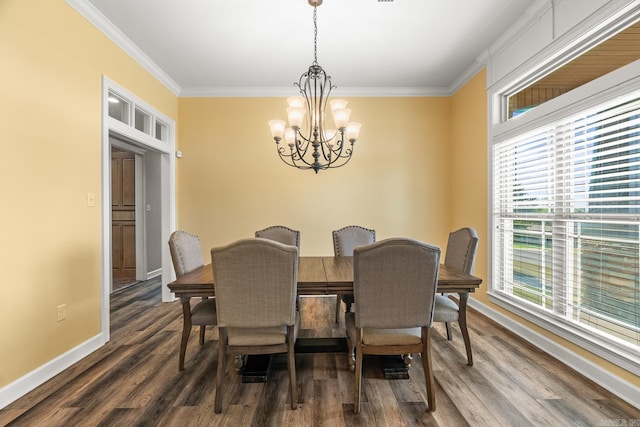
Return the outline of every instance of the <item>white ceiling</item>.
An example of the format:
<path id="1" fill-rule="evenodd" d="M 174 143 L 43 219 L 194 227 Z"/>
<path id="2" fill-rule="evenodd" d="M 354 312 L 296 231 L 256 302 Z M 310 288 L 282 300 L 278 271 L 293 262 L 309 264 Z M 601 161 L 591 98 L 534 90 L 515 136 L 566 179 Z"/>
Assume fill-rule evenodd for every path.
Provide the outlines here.
<path id="1" fill-rule="evenodd" d="M 103 30 L 115 27 L 125 36 L 120 38 L 143 52 L 138 58 L 153 64 L 166 75 L 178 93 L 184 95 L 241 94 L 259 94 L 267 89 L 292 92 L 293 84 L 313 61 L 313 7 L 305 0 L 80 0 L 101 13 L 94 13 L 103 23 Z M 337 91 L 366 92 L 448 93 L 487 48 L 534 4 L 536 0 L 326 0 L 317 9 L 318 31 L 318 62 L 332 78 Z"/>

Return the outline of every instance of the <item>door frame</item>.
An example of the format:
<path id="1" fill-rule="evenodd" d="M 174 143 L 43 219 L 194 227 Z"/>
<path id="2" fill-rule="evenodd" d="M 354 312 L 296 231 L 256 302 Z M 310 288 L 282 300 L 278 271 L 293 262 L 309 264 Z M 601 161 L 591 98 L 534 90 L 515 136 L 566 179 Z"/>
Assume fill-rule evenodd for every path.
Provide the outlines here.
<path id="1" fill-rule="evenodd" d="M 161 223 L 161 241 L 168 242 L 169 236 L 176 226 L 176 194 L 175 151 L 175 122 L 171 119 L 103 75 L 102 88 L 102 155 L 101 222 L 102 226 L 101 281 L 101 332 L 104 343 L 110 339 L 110 302 L 112 269 L 111 222 L 111 136 L 118 136 L 143 150 L 152 150 L 160 153 Z M 161 139 L 136 129 L 134 122 L 134 113 L 137 107 L 150 115 L 152 119 L 166 126 L 166 137 Z M 162 302 L 174 301 L 175 297 L 166 285 L 175 278 L 168 244 L 161 247 L 162 267 Z M 115 93 L 123 100 L 130 103 L 129 115 L 125 122 L 115 119 L 109 115 L 109 92 Z M 155 133 L 157 127 L 152 125 L 150 133 Z M 141 203 L 140 207 L 143 215 L 145 205 Z"/>

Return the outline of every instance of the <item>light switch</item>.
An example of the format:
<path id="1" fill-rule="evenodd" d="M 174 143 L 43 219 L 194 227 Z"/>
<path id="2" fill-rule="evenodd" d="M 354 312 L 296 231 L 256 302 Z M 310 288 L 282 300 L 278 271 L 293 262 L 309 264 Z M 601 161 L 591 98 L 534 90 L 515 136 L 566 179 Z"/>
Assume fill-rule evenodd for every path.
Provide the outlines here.
<path id="1" fill-rule="evenodd" d="M 95 197 L 94 193 L 89 192 L 88 194 L 87 192 L 87 206 L 92 207 L 96 206 L 95 205 Z"/>

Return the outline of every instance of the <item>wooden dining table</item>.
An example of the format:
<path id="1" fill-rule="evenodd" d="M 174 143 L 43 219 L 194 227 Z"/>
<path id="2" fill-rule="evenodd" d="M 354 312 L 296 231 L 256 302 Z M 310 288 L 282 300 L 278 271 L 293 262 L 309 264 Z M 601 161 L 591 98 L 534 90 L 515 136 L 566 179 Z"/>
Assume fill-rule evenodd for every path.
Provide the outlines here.
<path id="1" fill-rule="evenodd" d="M 330 295 L 353 294 L 353 257 L 319 256 L 302 256 L 299 258 L 297 291 L 297 295 Z M 190 299 L 194 297 L 211 297 L 215 296 L 212 264 L 208 264 L 182 276 L 168 284 L 169 289 L 182 301 L 183 315 L 188 316 L 190 312 Z M 482 284 L 482 279 L 448 267 L 441 263 L 438 276 L 437 293 L 455 293 L 459 295 L 459 320 L 460 324 L 466 324 L 466 311 L 469 294 L 474 292 Z M 327 351 L 327 344 L 316 344 L 330 341 L 336 339 L 319 340 L 314 338 L 314 344 L 305 345 L 304 339 L 299 338 L 296 347 L 296 352 L 299 346 L 306 352 L 315 351 Z M 397 375 L 393 373 L 384 374 L 389 378 L 406 378 L 406 368 L 404 373 Z M 402 371 L 403 366 L 390 368 L 388 372 L 397 370 Z M 242 381 L 249 382 L 258 382 L 247 378 L 251 375 L 246 375 Z M 262 379 L 267 377 L 260 372 L 256 377 Z"/>
<path id="2" fill-rule="evenodd" d="M 297 291 L 298 295 L 336 295 L 353 293 L 353 257 L 317 256 L 302 256 L 299 258 Z M 191 297 L 208 297 L 215 296 L 212 265 L 207 264 L 183 276 L 168 284 L 169 289 L 184 303 L 188 303 Z M 462 310 L 463 299 L 467 298 L 469 293 L 473 293 L 482 284 L 482 279 L 448 267 L 441 263 L 439 271 L 437 292 L 456 293 L 461 297 L 460 303 Z"/>

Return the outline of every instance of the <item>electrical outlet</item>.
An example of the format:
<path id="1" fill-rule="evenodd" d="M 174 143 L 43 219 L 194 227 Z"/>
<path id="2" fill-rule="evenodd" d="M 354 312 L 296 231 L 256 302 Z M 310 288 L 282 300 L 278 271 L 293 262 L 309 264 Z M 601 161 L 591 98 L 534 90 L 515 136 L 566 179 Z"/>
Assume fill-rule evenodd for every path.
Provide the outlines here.
<path id="1" fill-rule="evenodd" d="M 66 304 L 62 304 L 62 305 L 57 306 L 57 321 L 59 322 L 66 319 Z"/>

